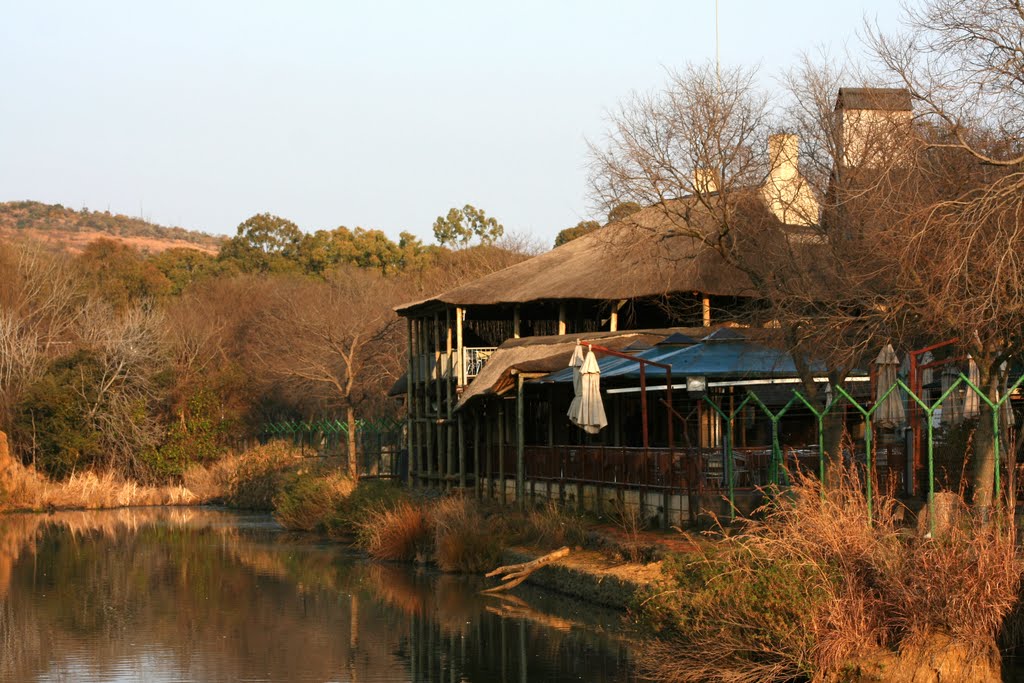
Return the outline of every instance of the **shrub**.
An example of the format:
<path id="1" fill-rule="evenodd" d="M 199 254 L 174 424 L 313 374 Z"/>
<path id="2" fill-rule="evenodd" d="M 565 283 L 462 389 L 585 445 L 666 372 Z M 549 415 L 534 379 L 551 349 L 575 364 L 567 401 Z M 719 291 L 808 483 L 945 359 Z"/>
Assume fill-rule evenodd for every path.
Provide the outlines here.
<path id="1" fill-rule="evenodd" d="M 434 532 L 434 551 L 436 564 L 445 572 L 480 572 L 490 570 L 500 564 L 501 552 L 500 537 L 486 520 L 475 503 L 464 498 L 450 497 L 437 502 L 431 510 L 431 522 Z"/>
<path id="2" fill-rule="evenodd" d="M 395 506 L 379 503 L 366 509 L 356 526 L 358 544 L 362 547 L 376 560 L 407 561 L 425 557 L 428 553 L 431 536 L 427 517 L 422 507 L 404 499 Z"/>
<path id="3" fill-rule="evenodd" d="M 553 501 L 528 512 L 524 529 L 525 540 L 535 544 L 542 548 L 558 548 L 564 546 L 578 546 L 584 543 L 586 536 L 586 527 L 581 516 L 562 509 Z"/>
<path id="4" fill-rule="evenodd" d="M 407 491 L 397 484 L 381 480 L 359 481 L 349 496 L 338 501 L 333 514 L 328 520 L 326 526 L 330 535 L 335 538 L 345 538 L 357 533 L 362 522 L 370 516 L 378 514 L 383 509 L 391 509 L 410 499 Z"/>
<path id="5" fill-rule="evenodd" d="M 319 474 L 312 472 L 300 472 L 286 479 L 282 489 L 274 498 L 274 515 L 278 522 L 287 529 L 304 531 L 323 530 L 341 501 L 351 494 L 355 487 L 354 482 L 345 474 L 337 471 L 329 474 Z"/>
<path id="6" fill-rule="evenodd" d="M 286 471 L 301 464 L 301 455 L 297 449 L 283 441 L 272 441 L 247 451 L 240 456 L 231 459 L 222 466 L 228 478 L 224 501 L 227 505 L 241 509 L 272 510 L 274 497 L 281 489 Z"/>
<path id="7" fill-rule="evenodd" d="M 935 638 L 952 640 L 957 650 L 984 660 L 994 649 L 994 637 L 1016 601 L 1022 571 L 1011 521 L 993 522 L 974 518 L 965 506 L 954 506 L 956 519 L 935 538 L 908 535 L 899 529 L 899 503 L 886 495 L 875 496 L 873 521 L 868 521 L 867 500 L 855 469 L 841 473 L 836 484 L 823 492 L 818 482 L 795 474 L 795 485 L 767 508 L 761 521 L 748 521 L 741 533 L 720 539 L 710 552 L 670 564 L 668 584 L 655 591 L 642 608 L 657 627 L 680 636 L 652 645 L 645 659 L 654 677 L 685 681 L 725 680 L 736 681 L 783 680 L 831 676 L 853 664 L 913 655 L 914 649 Z"/>

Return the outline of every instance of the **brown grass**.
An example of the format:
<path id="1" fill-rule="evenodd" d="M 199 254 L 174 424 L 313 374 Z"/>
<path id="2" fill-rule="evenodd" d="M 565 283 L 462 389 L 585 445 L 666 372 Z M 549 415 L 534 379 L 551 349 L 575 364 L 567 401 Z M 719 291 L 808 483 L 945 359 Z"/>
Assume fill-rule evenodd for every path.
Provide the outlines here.
<path id="1" fill-rule="evenodd" d="M 357 523 L 357 541 L 374 559 L 394 561 L 409 561 L 426 556 L 430 542 L 430 528 L 426 513 L 421 506 L 403 499 L 394 506 L 381 505 L 377 507 Z"/>
<path id="2" fill-rule="evenodd" d="M 62 481 L 53 481 L 31 468 L 9 461 L 0 475 L 0 510 L 91 509 L 101 509 L 133 506 L 186 505 L 200 502 L 193 492 L 182 486 L 144 486 L 109 473 L 79 472 Z"/>
<path id="3" fill-rule="evenodd" d="M 530 510 L 527 514 L 524 527 L 524 533 L 526 540 L 542 548 L 553 549 L 568 545 L 572 547 L 584 544 L 586 533 L 586 528 L 583 518 L 576 514 L 563 510 L 556 502 L 550 501 L 546 505 Z"/>
<path id="4" fill-rule="evenodd" d="M 645 660 L 651 663 L 651 674 L 660 679 L 682 681 L 762 681 L 833 675 L 853 663 L 891 657 L 938 638 L 949 638 L 959 651 L 988 657 L 994 649 L 994 638 L 1016 601 L 1023 567 L 1015 545 L 1012 519 L 989 521 L 976 519 L 965 506 L 956 506 L 955 519 L 936 539 L 913 535 L 900 528 L 899 502 L 885 495 L 875 496 L 873 523 L 868 523 L 866 498 L 856 471 L 850 470 L 823 496 L 817 481 L 796 475 L 794 487 L 780 495 L 759 521 L 749 521 L 740 533 L 720 540 L 713 550 L 679 565 L 668 589 L 650 598 L 645 608 L 676 627 L 680 637 L 653 645 Z"/>
<path id="5" fill-rule="evenodd" d="M 500 536 L 486 520 L 475 502 L 461 497 L 449 497 L 438 502 L 431 508 L 430 517 L 434 532 L 434 559 L 439 568 L 447 572 L 462 572 L 477 573 L 487 571 L 500 564 L 501 550 Z"/>
<path id="6" fill-rule="evenodd" d="M 285 484 L 282 490 L 274 496 L 274 518 L 287 529 L 305 531 L 324 530 L 341 501 L 348 497 L 355 488 L 356 483 L 343 472 L 336 470 L 328 473 L 300 472 Z"/>

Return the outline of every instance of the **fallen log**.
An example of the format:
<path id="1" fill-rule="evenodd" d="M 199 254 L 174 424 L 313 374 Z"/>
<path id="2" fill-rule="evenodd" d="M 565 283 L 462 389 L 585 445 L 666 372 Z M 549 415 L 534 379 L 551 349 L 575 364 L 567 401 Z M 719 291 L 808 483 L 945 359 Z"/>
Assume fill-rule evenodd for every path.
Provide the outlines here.
<path id="1" fill-rule="evenodd" d="M 567 556 L 570 552 L 569 547 L 563 547 L 557 550 L 535 559 L 529 562 L 499 567 L 488 573 L 485 577 L 490 577 L 505 574 L 501 580 L 507 582 L 481 592 L 485 593 L 493 593 L 508 590 L 517 586 L 523 582 L 535 571 L 545 565 Z"/>

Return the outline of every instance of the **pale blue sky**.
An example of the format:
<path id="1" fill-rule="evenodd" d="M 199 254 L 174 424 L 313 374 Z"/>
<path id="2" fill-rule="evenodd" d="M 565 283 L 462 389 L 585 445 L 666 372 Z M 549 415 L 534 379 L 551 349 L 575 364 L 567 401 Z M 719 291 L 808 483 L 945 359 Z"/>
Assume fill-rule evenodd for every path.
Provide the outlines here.
<path id="1" fill-rule="evenodd" d="M 266 211 L 286 216 L 307 230 L 345 225 L 379 228 L 394 236 L 404 229 L 430 239 L 434 217 L 469 202 L 499 218 L 509 230 L 531 233 L 550 243 L 557 231 L 590 216 L 586 184 L 586 139 L 600 139 L 608 111 L 632 89 L 647 90 L 664 83 L 665 69 L 714 57 L 714 0 L 606 2 L 373 2 L 217 2 L 65 2 L 0 0 L 0 200 L 31 199 L 147 217 L 154 222 L 228 234 L 247 216 Z M 896 0 L 837 2 L 833 0 L 720 0 L 721 62 L 760 65 L 766 82 L 803 52 L 825 44 L 835 53 L 858 44 L 855 34 L 865 14 L 894 29 L 900 12 Z"/>

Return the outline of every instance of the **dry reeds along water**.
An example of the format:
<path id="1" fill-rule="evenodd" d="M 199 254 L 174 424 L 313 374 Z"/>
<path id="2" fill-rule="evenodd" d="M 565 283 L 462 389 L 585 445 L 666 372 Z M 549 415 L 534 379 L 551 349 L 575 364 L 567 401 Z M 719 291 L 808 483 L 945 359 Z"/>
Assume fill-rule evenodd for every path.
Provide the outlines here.
<path id="1" fill-rule="evenodd" d="M 933 536 L 901 525 L 905 514 L 897 500 L 877 493 L 873 501 L 873 518 L 869 521 L 865 489 L 855 469 L 839 476 L 838 484 L 823 491 L 817 481 L 796 475 L 795 485 L 737 534 L 708 545 L 705 555 L 675 564 L 669 586 L 647 603 L 650 615 L 677 636 L 652 647 L 647 660 L 655 677 L 684 681 L 766 681 L 829 676 L 854 667 L 882 669 L 912 677 L 921 661 L 942 662 L 948 669 L 941 680 L 998 680 L 999 656 L 995 641 L 1005 619 L 1018 601 L 1022 569 L 1012 518 L 980 519 L 966 505 L 950 506 L 946 523 Z"/>
<path id="2" fill-rule="evenodd" d="M 615 634 L 619 616 L 523 587 L 524 604 L 511 606 L 480 594 L 480 577 L 446 574 L 412 565 L 372 562 L 340 545 L 306 542 L 284 533 L 269 515 L 231 513 L 207 508 L 177 507 L 2 515 L 0 519 L 0 681 L 157 681 L 416 681 L 459 680 L 632 681 L 632 649 Z"/>

